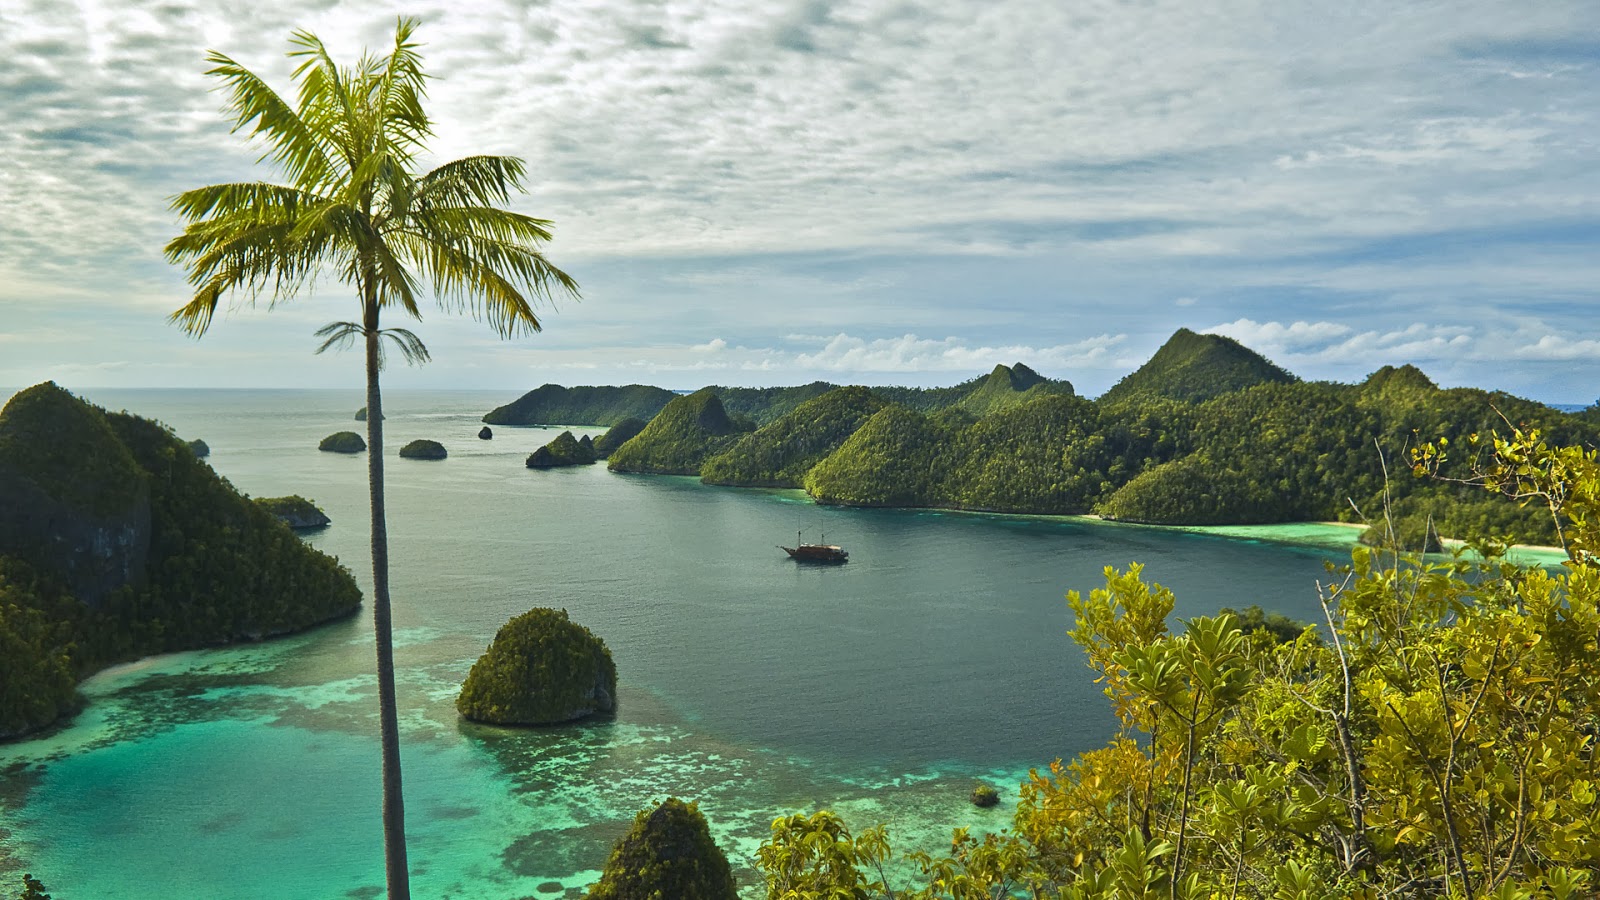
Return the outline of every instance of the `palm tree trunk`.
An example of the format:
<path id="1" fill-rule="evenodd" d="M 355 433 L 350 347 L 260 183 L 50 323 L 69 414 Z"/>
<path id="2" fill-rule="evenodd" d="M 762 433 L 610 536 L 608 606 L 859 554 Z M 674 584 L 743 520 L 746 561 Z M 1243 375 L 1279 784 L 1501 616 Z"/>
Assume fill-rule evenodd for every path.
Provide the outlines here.
<path id="1" fill-rule="evenodd" d="M 364 304 L 369 482 L 371 523 L 371 553 L 373 569 L 373 616 L 378 672 L 382 758 L 382 808 L 388 900 L 410 900 L 394 670 L 385 506 L 382 432 L 383 418 L 379 382 L 379 341 L 378 308 L 375 298 L 367 297 Z"/>

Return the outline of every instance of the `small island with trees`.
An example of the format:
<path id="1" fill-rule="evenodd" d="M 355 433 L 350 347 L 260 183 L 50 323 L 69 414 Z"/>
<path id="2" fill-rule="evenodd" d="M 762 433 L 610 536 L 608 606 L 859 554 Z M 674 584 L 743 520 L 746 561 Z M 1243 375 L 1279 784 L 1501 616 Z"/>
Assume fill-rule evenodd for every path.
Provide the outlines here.
<path id="1" fill-rule="evenodd" d="M 570 619 L 565 610 L 537 608 L 512 619 L 500 628 L 490 646 L 473 666 L 461 688 L 455 705 L 462 716 L 473 721 L 498 725 L 546 725 L 568 722 L 599 714 L 610 714 L 616 710 L 617 672 L 609 650 L 598 636 Z"/>
<path id="2" fill-rule="evenodd" d="M 367 449 L 365 440 L 356 432 L 348 431 L 341 431 L 329 435 L 320 442 L 318 447 L 319 451 L 347 454 L 361 453 Z"/>
<path id="3" fill-rule="evenodd" d="M 399 450 L 398 455 L 402 458 L 420 460 L 442 460 L 447 458 L 448 454 L 447 449 L 439 442 L 427 439 L 417 439 L 407 443 Z"/>

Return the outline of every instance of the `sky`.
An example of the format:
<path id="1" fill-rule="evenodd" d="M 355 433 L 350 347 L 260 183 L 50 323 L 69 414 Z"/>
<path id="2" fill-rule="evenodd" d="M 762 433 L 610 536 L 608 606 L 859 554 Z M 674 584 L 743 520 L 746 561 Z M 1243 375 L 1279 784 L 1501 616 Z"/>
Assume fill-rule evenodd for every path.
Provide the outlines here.
<path id="1" fill-rule="evenodd" d="M 774 385 L 810 382 L 946 385 L 1019 361 L 1094 397 L 1143 362 L 1178 327 L 1230 335 L 1304 378 L 1356 381 L 1383 364 L 1415 363 L 1440 383 L 1502 389 L 1548 402 L 1591 403 L 1600 393 L 1600 18 L 1595 2 L 1102 0 L 780 0 L 427 0 L 403 4 L 250 0 L 3 0 L 0 4 L 0 359 L 0 385 L 175 387 L 359 387 L 360 353 L 313 355 L 318 326 L 356 316 L 352 293 L 332 278 L 271 308 L 240 303 L 196 341 L 165 321 L 189 297 L 182 271 L 163 261 L 162 246 L 182 229 L 169 198 L 201 184 L 280 177 L 230 125 L 203 59 L 215 48 L 290 94 L 289 34 L 310 29 L 340 61 L 388 48 L 398 14 L 419 17 L 435 137 L 423 165 L 483 152 L 525 158 L 529 189 L 511 208 L 556 222 L 546 256 L 580 282 L 583 297 L 541 306 L 543 333 L 502 341 L 484 324 L 430 306 L 412 327 L 431 347 L 433 363 L 386 370 L 387 387 L 525 390 L 541 384 Z"/>

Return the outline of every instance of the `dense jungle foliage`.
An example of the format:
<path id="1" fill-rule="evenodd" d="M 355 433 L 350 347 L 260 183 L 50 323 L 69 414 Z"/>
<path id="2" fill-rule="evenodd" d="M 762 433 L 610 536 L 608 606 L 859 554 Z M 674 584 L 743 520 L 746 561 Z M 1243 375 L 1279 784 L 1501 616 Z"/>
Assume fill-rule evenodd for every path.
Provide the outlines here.
<path id="1" fill-rule="evenodd" d="M 149 546 L 142 580 L 117 589 L 98 606 L 89 606 L 67 592 L 57 558 L 36 548 L 0 547 L 0 671 L 0 737 L 19 735 L 47 724 L 76 707 L 75 682 L 105 665 L 143 655 L 265 637 L 307 627 L 355 611 L 362 599 L 352 576 L 336 560 L 304 544 L 280 519 L 235 491 L 179 439 L 159 424 L 125 413 L 104 413 L 52 385 L 41 385 L 19 394 L 0 415 L 0 432 L 9 422 L 12 434 L 48 434 L 41 422 L 93 423 L 94 440 L 78 447 L 84 454 L 82 475 L 75 478 L 69 470 L 48 473 L 75 481 L 75 490 L 94 493 L 97 478 L 107 478 L 106 491 L 114 493 L 130 475 L 149 490 Z M 0 453 L 0 471 L 17 472 L 11 457 Z"/>
<path id="2" fill-rule="evenodd" d="M 727 450 L 706 460 L 701 469 L 701 481 L 714 484 L 775 487 L 801 487 L 807 471 L 841 444 L 885 403 L 865 387 L 840 387 L 806 401 L 775 421 L 743 436 Z"/>
<path id="3" fill-rule="evenodd" d="M 711 835 L 705 818 L 696 805 L 670 797 L 653 810 L 639 812 L 630 830 L 617 842 L 599 880 L 586 895 L 593 900 L 738 900 L 730 863 Z"/>
<path id="4" fill-rule="evenodd" d="M 597 457 L 593 442 L 586 436 L 581 440 L 575 438 L 571 431 L 564 431 L 558 437 L 536 450 L 525 460 L 526 468 L 544 468 L 591 464 L 597 461 Z"/>
<path id="5" fill-rule="evenodd" d="M 545 384 L 507 405 L 496 408 L 482 417 L 482 421 L 491 425 L 587 425 L 610 426 L 630 417 L 648 421 L 678 395 L 663 388 L 642 385 L 565 387 L 553 384 Z"/>
<path id="6" fill-rule="evenodd" d="M 734 443 L 741 432 L 753 431 L 753 423 L 736 421 L 728 415 L 716 394 L 705 388 L 692 394 L 675 398 L 637 435 L 610 453 L 608 466 L 613 471 L 689 475 L 698 474 L 704 461 Z"/>
<path id="7" fill-rule="evenodd" d="M 1492 543 L 1442 562 L 1361 547 L 1323 591 L 1324 623 L 1308 627 L 1250 610 L 1173 623 L 1173 593 L 1142 579 L 1140 566 L 1106 570 L 1105 587 L 1067 598 L 1076 621 L 1070 633 L 1103 686 L 1120 731 L 1103 747 L 1033 773 L 1022 783 L 1011 828 L 980 836 L 957 829 L 948 854 L 904 853 L 898 868 L 883 826 L 856 831 L 830 810 L 780 817 L 757 855 L 770 900 L 1062 898 L 1066 900 L 1299 900 L 1455 897 L 1554 900 L 1595 896 L 1600 880 L 1600 501 L 1600 464 L 1593 449 L 1547 444 L 1539 433 L 1517 431 L 1507 439 L 1469 441 L 1462 484 L 1539 504 L 1557 521 L 1570 561 L 1561 573 L 1506 564 Z M 1434 479 L 1447 477 L 1456 442 L 1422 444 L 1399 461 Z"/>
<path id="8" fill-rule="evenodd" d="M 599 637 L 571 620 L 565 610 L 537 608 L 512 619 L 500 628 L 488 649 L 472 667 L 457 697 L 457 710 L 473 721 L 505 725 L 532 725 L 564 722 L 596 713 L 614 712 L 617 693 L 617 673 L 610 651 Z"/>
<path id="9" fill-rule="evenodd" d="M 50 381 L 19 391 L 7 403 L 0 417 L 0 469 L 18 475 L 69 507 L 98 517 L 124 513 L 142 497 L 146 478 L 125 447 L 116 440 L 102 410 L 78 400 Z"/>
<path id="10" fill-rule="evenodd" d="M 594 440 L 593 444 L 597 458 L 606 458 L 624 443 L 634 437 L 645 428 L 647 424 L 645 420 L 637 418 L 627 418 L 613 425 L 599 438 Z"/>

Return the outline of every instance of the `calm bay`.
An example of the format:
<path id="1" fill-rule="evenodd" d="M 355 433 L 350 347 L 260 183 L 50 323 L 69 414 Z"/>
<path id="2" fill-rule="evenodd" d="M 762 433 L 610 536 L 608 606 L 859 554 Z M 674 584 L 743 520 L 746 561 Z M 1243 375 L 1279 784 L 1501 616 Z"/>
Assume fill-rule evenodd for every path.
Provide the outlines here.
<path id="1" fill-rule="evenodd" d="M 1104 566 L 1144 562 L 1146 577 L 1175 589 L 1180 618 L 1254 604 L 1302 619 L 1319 618 L 1316 584 L 1348 535 L 1312 546 L 1038 517 L 816 507 L 799 492 L 705 487 L 692 478 L 615 475 L 600 466 L 528 471 L 522 459 L 562 429 L 496 428 L 493 440 L 478 440 L 479 415 L 513 396 L 504 392 L 397 392 L 386 398 L 389 520 L 411 857 L 418 897 L 553 898 L 580 896 L 635 813 L 670 795 L 699 802 L 749 895 L 755 889 L 748 863 L 774 815 L 832 807 L 857 828 L 887 821 L 896 849 L 944 849 L 950 827 L 1004 828 L 1026 770 L 1098 746 L 1113 732 L 1110 711 L 1066 633 L 1071 621 L 1062 594 L 1099 587 Z M 273 642 L 171 655 L 121 666 L 84 684 L 91 705 L 71 725 L 27 742 L 0 746 L 0 886 L 13 886 L 24 869 L 41 876 L 57 898 L 372 897 L 382 895 L 375 698 L 369 615 L 357 617 Z M 184 439 L 205 439 L 215 469 L 254 497 L 296 493 L 315 499 L 334 524 L 307 538 L 369 583 L 365 457 L 317 452 L 317 440 L 336 430 L 359 430 L 360 391 L 86 391 L 86 400 L 165 421 Z M 620 672 L 621 711 L 614 720 L 539 730 L 499 730 L 460 722 L 452 706 L 459 683 L 502 623 L 534 606 L 563 607 L 610 645 Z M 852 561 L 844 567 L 798 567 L 776 548 L 801 532 L 847 546 Z M 444 462 L 398 460 L 393 451 L 413 438 L 434 438 L 450 450 Z M 996 783 L 1007 803 L 982 811 L 966 802 L 975 778 Z"/>

